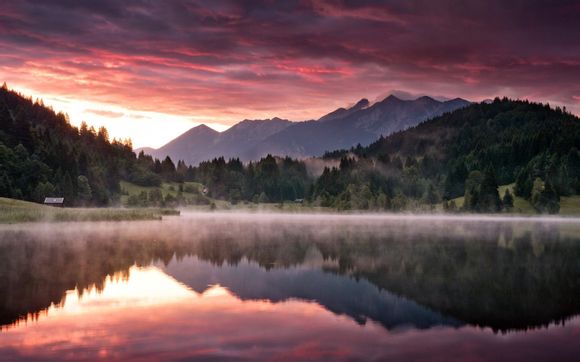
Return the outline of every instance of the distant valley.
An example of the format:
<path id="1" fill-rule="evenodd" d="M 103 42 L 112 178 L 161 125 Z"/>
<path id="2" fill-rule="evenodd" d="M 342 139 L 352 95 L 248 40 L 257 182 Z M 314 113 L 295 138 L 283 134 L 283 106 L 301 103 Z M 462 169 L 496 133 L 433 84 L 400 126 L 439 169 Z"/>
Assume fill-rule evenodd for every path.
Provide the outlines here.
<path id="1" fill-rule="evenodd" d="M 256 160 L 268 154 L 298 158 L 322 155 L 326 151 L 350 148 L 359 144 L 365 146 L 377 140 L 381 135 L 385 136 L 415 126 L 424 121 L 451 111 L 468 106 L 470 102 L 460 98 L 442 102 L 426 96 L 411 100 L 404 100 L 391 95 L 381 101 L 373 104 L 363 98 L 350 108 L 340 108 L 315 120 L 300 122 L 293 122 L 278 118 L 262 120 L 244 120 L 223 132 L 218 132 L 204 125 L 195 127 L 158 149 L 146 148 L 136 149 L 137 154 L 141 151 L 159 159 L 169 156 L 174 160 L 182 160 L 191 165 L 220 156 L 227 158 L 236 157 L 243 161 Z"/>

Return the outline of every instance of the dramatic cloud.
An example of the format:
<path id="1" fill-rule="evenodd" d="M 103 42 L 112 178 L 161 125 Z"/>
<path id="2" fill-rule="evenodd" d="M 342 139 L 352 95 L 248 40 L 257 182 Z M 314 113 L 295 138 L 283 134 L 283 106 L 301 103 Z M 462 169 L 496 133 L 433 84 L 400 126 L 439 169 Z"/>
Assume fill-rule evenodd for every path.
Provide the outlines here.
<path id="1" fill-rule="evenodd" d="M 69 0 L 38 1 L 24 0 L 0 2 L 0 75 L 11 87 L 43 98 L 71 113 L 71 119 L 83 117 L 89 122 L 106 124 L 118 136 L 132 136 L 137 145 L 150 144 L 156 146 L 200 121 L 221 129 L 244 118 L 280 117 L 298 120 L 313 118 L 363 97 L 373 99 L 396 89 L 408 93 L 477 100 L 499 96 L 522 98 L 566 106 L 575 113 L 580 114 L 580 4 L 576 1 L 397 1 L 301 0 L 280 2 L 266 1 L 225 1 Z M 157 118 L 149 132 L 136 133 L 128 118 L 134 112 L 152 112 Z M 166 136 L 160 136 L 160 129 L 167 129 Z M 71 108 L 76 103 L 82 110 Z"/>

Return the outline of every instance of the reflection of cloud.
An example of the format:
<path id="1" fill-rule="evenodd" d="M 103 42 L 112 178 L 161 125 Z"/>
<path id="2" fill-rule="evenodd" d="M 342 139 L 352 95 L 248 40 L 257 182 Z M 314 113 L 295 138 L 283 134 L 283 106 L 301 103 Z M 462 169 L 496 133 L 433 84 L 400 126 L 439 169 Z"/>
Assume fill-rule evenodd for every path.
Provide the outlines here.
<path id="1" fill-rule="evenodd" d="M 242 301 L 220 286 L 213 286 L 205 294 L 197 295 L 171 279 L 155 268 L 132 268 L 128 279 L 107 280 L 101 293 L 87 292 L 80 299 L 76 293 L 69 293 L 63 308 L 52 308 L 35 322 L 19 325 L 3 332 L 0 341 L 0 352 L 5 359 L 33 360 L 38 359 L 61 360 L 67 359 L 152 360 L 292 360 L 305 359 L 318 361 L 339 360 L 433 360 L 458 361 L 471 359 L 474 355 L 483 360 L 498 359 L 517 359 L 541 361 L 574 360 L 578 353 L 576 340 L 580 327 L 578 319 L 570 321 L 564 328 L 559 326 L 527 333 L 511 333 L 507 344 L 505 336 L 493 334 L 490 330 L 467 327 L 459 329 L 436 328 L 422 331 L 410 330 L 390 334 L 372 323 L 360 326 L 345 318 L 333 315 L 317 304 L 293 300 L 275 304 L 260 300 Z"/>

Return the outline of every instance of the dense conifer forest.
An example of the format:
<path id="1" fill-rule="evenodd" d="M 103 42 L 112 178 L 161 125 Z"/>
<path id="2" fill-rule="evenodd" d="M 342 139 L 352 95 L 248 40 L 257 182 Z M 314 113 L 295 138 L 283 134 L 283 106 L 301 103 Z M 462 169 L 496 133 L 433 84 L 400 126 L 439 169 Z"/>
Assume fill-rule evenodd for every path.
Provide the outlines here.
<path id="1" fill-rule="evenodd" d="M 57 113 L 43 105 L 42 101 L 34 101 L 8 90 L 5 84 L 0 91 L 0 196 L 42 202 L 46 196 L 63 196 L 67 205 L 107 205 L 118 199 L 120 191 L 119 182 L 123 179 L 139 182 L 146 180 L 150 182 L 160 182 L 158 176 L 141 167 L 136 158 L 129 141 L 110 140 L 106 128 L 97 130 L 84 124 L 79 128 L 71 126 L 65 114 Z"/>
<path id="2" fill-rule="evenodd" d="M 176 163 L 168 157 L 160 161 L 147 155 L 133 153 L 130 141 L 110 140 L 106 129 L 95 130 L 83 123 L 79 128 L 72 126 L 64 114 L 56 113 L 41 102 L 25 98 L 3 86 L 0 92 L 0 196 L 41 202 L 46 196 L 64 196 L 68 206 L 114 204 L 119 202 L 121 191 L 119 183 L 123 180 L 142 186 L 158 186 L 163 182 L 176 182 L 182 185 L 186 180 L 204 184 L 206 198 L 198 198 L 200 203 L 207 203 L 207 197 L 237 202 L 279 202 L 303 199 L 314 205 L 357 210 L 406 210 L 432 206 L 442 202 L 450 212 L 458 208 L 451 199 L 464 196 L 463 210 L 480 212 L 496 212 L 513 206 L 514 196 L 526 198 L 540 212 L 557 213 L 559 197 L 580 194 L 580 119 L 564 110 L 540 104 L 502 99 L 473 105 L 435 118 L 410 129 L 381 138 L 369 146 L 329 152 L 322 159 L 339 166 L 325 168 L 320 176 L 308 173 L 306 162 L 289 158 L 267 156 L 258 161 L 244 164 L 238 159 L 215 158 L 190 167 L 180 160 Z M 498 194 L 498 185 L 515 183 L 514 194 Z"/>
<path id="3" fill-rule="evenodd" d="M 164 181 L 172 182 L 197 181 L 207 186 L 208 196 L 234 202 L 245 200 L 260 202 L 274 202 L 303 198 L 310 182 L 304 163 L 288 158 L 281 159 L 268 156 L 257 162 L 244 165 L 237 159 L 227 160 L 220 158 L 202 163 L 196 167 L 186 166 L 183 161 L 174 162 L 168 157 L 161 161 L 141 153 L 135 156 L 130 141 L 110 140 L 106 128 L 95 130 L 84 123 L 78 128 L 71 125 L 65 114 L 57 113 L 43 105 L 42 101 L 34 101 L 10 90 L 4 85 L 0 91 L 0 196 L 39 202 L 50 196 L 63 196 L 68 206 L 87 205 L 105 205 L 118 203 L 122 191 L 118 182 L 125 180 L 140 186 L 158 186 Z M 199 202 L 203 203 L 207 200 L 200 197 Z"/>
<path id="4" fill-rule="evenodd" d="M 315 183 L 311 197 L 327 205 L 348 208 L 353 206 L 372 207 L 369 202 L 380 208 L 404 209 L 406 205 L 414 203 L 433 204 L 465 195 L 464 208 L 470 211 L 495 212 L 504 207 L 509 208 L 514 195 L 498 195 L 497 185 L 515 183 L 516 195 L 528 199 L 540 212 L 557 212 L 559 196 L 580 194 L 580 119 L 565 110 L 525 101 L 516 101 L 503 98 L 489 103 L 475 104 L 425 122 L 414 128 L 383 138 L 368 146 L 326 153 L 324 159 L 341 159 L 339 168 L 327 168 Z"/>

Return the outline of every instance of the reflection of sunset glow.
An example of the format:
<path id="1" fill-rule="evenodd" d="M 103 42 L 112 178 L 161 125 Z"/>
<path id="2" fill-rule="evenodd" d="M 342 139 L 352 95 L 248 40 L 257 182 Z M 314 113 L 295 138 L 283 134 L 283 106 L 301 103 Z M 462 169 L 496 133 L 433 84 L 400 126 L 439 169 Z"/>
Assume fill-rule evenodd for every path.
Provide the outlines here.
<path id="1" fill-rule="evenodd" d="M 228 290 L 218 285 L 213 285 L 201 294 L 205 297 L 217 297 L 226 296 L 229 294 Z"/>
<path id="2" fill-rule="evenodd" d="M 104 287 L 101 292 L 94 287 L 80 294 L 78 290 L 68 291 L 62 306 L 51 306 L 48 311 L 49 316 L 61 314 L 90 314 L 98 312 L 104 308 L 131 308 L 165 303 L 182 299 L 196 297 L 196 293 L 191 291 L 154 267 L 142 268 L 132 267 L 129 272 L 129 277 L 125 279 L 122 275 L 108 276 L 104 283 Z"/>
<path id="3" fill-rule="evenodd" d="M 4 358 L 32 359 L 41 356 L 48 359 L 164 360 L 220 357 L 224 359 L 277 360 L 291 360 L 302 358 L 317 360 L 340 359 L 399 359 L 402 355 L 416 359 L 469 360 L 499 355 L 523 358 L 531 356 L 541 359 L 550 357 L 539 354 L 531 346 L 551 345 L 548 351 L 565 351 L 573 346 L 580 329 L 578 318 L 571 321 L 565 326 L 503 336 L 473 327 L 455 328 L 434 328 L 420 331 L 411 329 L 390 333 L 372 321 L 361 327 L 348 317 L 334 315 L 318 304 L 294 300 L 277 303 L 261 300 L 242 301 L 218 284 L 210 286 L 200 295 L 154 267 L 141 268 L 132 267 L 128 274 L 117 274 L 107 277 L 100 292 L 94 287 L 81 293 L 75 290 L 68 292 L 62 306 L 52 306 L 34 322 L 17 325 L 3 332 L 0 341 L 0 352 Z M 421 349 L 415 344 L 421 339 Z"/>

